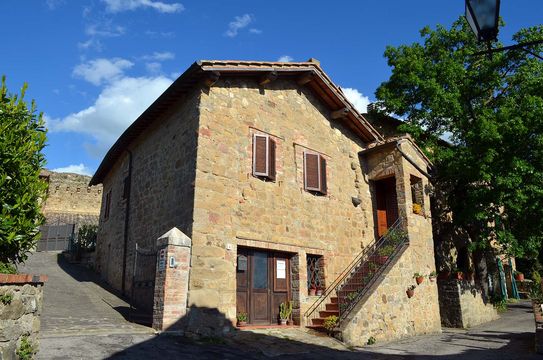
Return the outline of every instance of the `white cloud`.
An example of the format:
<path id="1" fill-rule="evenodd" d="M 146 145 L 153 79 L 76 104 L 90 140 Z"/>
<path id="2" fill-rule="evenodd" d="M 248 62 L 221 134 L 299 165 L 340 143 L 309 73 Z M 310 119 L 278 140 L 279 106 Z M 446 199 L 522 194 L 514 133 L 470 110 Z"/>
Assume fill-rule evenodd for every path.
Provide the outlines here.
<path id="1" fill-rule="evenodd" d="M 255 28 L 250 28 L 249 31 L 250 33 L 255 34 L 261 34 L 263 31 L 259 29 Z"/>
<path id="2" fill-rule="evenodd" d="M 109 19 L 108 21 L 98 22 L 92 24 L 88 24 L 85 29 L 85 34 L 92 37 L 96 36 L 107 37 L 117 37 L 121 36 L 125 34 L 126 30 L 123 26 L 115 25 Z"/>
<path id="3" fill-rule="evenodd" d="M 110 82 L 118 78 L 123 75 L 125 69 L 131 68 L 134 64 L 127 60 L 120 58 L 107 59 L 103 58 L 93 60 L 80 64 L 75 67 L 72 74 L 74 76 L 82 78 L 91 83 L 97 86 L 105 82 Z"/>
<path id="4" fill-rule="evenodd" d="M 149 62 L 151 63 L 146 63 L 146 67 L 147 71 L 153 74 L 156 74 L 161 72 L 162 68 L 162 64 L 159 62 Z"/>
<path id="5" fill-rule="evenodd" d="M 162 76 L 154 77 L 120 77 L 108 83 L 100 93 L 94 104 L 78 112 L 72 113 L 64 117 L 55 119 L 45 116 L 47 126 L 51 132 L 70 132 L 86 134 L 92 136 L 93 142 L 85 145 L 87 152 L 100 159 L 123 131 L 172 83 L 172 79 Z"/>
<path id="6" fill-rule="evenodd" d="M 160 61 L 171 60 L 175 58 L 175 54 L 174 53 L 165 51 L 166 52 L 153 52 L 153 54 L 147 55 L 142 56 L 142 59 L 146 61 Z"/>
<path id="7" fill-rule="evenodd" d="M 81 164 L 74 164 L 63 167 L 62 167 L 50 170 L 54 172 L 67 173 L 73 173 L 83 175 L 92 176 L 93 172 L 91 169 L 84 165 L 85 164 L 79 163 Z"/>
<path id="8" fill-rule="evenodd" d="M 113 13 L 125 11 L 129 11 L 135 10 L 139 8 L 151 8 L 159 12 L 164 13 L 173 13 L 180 12 L 184 10 L 184 6 L 180 3 L 167 3 L 159 1 L 147 0 L 102 0 L 106 5 L 106 10 Z"/>
<path id="9" fill-rule="evenodd" d="M 231 37 L 236 37 L 239 31 L 240 30 L 246 27 L 252 22 L 254 21 L 254 17 L 249 14 L 245 14 L 241 16 L 236 16 L 233 21 L 229 23 L 228 29 L 225 33 L 226 36 Z"/>
<path id="10" fill-rule="evenodd" d="M 282 55 L 284 56 L 279 57 L 277 61 L 280 62 L 289 62 L 293 61 L 293 58 L 291 56 L 287 55 Z"/>
<path id="11" fill-rule="evenodd" d="M 46 0 L 46 4 L 50 10 L 54 10 L 58 7 L 65 4 L 65 0 Z"/>
<path id="12" fill-rule="evenodd" d="M 367 105 L 371 102 L 367 96 L 365 96 L 356 89 L 352 88 L 342 88 L 342 90 L 347 99 L 349 100 L 360 113 L 366 113 L 367 111 Z"/>

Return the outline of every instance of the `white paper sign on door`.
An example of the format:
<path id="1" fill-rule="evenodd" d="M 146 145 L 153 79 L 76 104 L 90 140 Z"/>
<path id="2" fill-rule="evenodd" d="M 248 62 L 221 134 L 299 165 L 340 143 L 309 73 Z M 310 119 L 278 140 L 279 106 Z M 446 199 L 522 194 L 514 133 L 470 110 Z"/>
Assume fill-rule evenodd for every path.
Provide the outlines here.
<path id="1" fill-rule="evenodd" d="M 277 260 L 276 263 L 276 270 L 277 278 L 280 279 L 285 279 L 286 277 L 286 261 L 284 260 Z"/>

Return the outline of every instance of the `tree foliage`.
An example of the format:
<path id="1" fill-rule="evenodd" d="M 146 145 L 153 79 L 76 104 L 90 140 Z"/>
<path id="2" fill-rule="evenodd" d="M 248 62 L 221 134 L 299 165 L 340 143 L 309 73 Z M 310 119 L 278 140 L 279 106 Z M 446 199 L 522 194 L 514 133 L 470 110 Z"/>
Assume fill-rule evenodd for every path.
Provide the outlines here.
<path id="1" fill-rule="evenodd" d="M 425 28 L 421 30 L 422 42 L 413 44 L 387 48 L 385 54 L 392 69 L 392 74 L 389 80 L 381 84 L 376 93 L 387 112 L 404 116 L 407 120 L 403 130 L 412 134 L 427 152 L 437 169 L 435 180 L 437 191 L 447 191 L 439 195 L 445 197 L 446 211 L 452 212 L 455 224 L 466 230 L 472 240 L 471 249 L 475 251 L 487 248 L 494 238 L 506 252 L 516 256 L 535 257 L 543 239 L 543 62 L 528 52 L 520 50 L 496 53 L 492 55 L 474 55 L 486 48 L 484 44 L 479 44 L 464 19 L 460 17 L 449 30 L 439 25 L 436 29 Z M 543 39 L 543 26 L 521 29 L 513 38 L 515 43 Z M 531 53 L 539 54 L 543 49 L 543 45 L 530 46 Z M 451 146 L 444 146 L 440 138 L 448 137 Z"/>
<path id="2" fill-rule="evenodd" d="M 0 91 L 0 220 L 0 262 L 6 262 L 17 263 L 25 260 L 28 252 L 34 245 L 39 236 L 38 226 L 43 222 L 40 203 L 45 199 L 47 184 L 39 178 L 40 171 L 46 163 L 42 152 L 46 139 L 46 132 L 41 114 L 37 115 L 34 101 L 29 108 L 24 99 L 26 83 L 23 87 L 20 96 L 9 94 L 3 76 Z"/>

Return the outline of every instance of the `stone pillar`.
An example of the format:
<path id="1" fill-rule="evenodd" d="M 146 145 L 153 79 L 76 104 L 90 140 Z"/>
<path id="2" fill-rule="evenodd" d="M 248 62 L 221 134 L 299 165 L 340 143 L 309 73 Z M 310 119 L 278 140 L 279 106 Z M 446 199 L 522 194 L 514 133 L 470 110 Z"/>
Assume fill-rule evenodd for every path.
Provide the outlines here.
<path id="1" fill-rule="evenodd" d="M 160 331 L 181 331 L 181 319 L 187 314 L 187 305 L 189 274 L 191 265 L 191 239 L 175 227 L 157 239 L 157 260 L 155 280 L 153 316 L 153 329 Z"/>

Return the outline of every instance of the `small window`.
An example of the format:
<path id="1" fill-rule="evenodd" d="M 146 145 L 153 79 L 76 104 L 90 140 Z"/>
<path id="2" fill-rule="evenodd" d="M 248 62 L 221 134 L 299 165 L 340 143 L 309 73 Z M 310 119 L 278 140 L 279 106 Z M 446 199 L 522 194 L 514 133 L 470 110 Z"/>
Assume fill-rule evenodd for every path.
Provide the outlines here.
<path id="1" fill-rule="evenodd" d="M 413 213 L 420 215 L 424 215 L 424 199 L 423 186 L 422 179 L 418 177 L 411 175 L 410 178 L 412 202 L 413 209 Z"/>
<path id="2" fill-rule="evenodd" d="M 110 212 L 111 196 L 111 190 L 107 192 L 105 200 L 104 215 L 104 220 L 108 220 Z"/>
<path id="3" fill-rule="evenodd" d="M 323 261 L 322 256 L 317 255 L 313 255 L 307 254 L 306 261 L 307 259 L 307 286 L 310 291 L 313 289 L 316 290 L 324 290 L 324 265 Z"/>
<path id="4" fill-rule="evenodd" d="M 253 176 L 274 181 L 276 177 L 276 143 L 269 135 L 253 134 Z"/>
<path id="5" fill-rule="evenodd" d="M 304 154 L 304 186 L 306 191 L 313 192 L 324 195 L 327 194 L 326 164 L 326 159 L 321 155 L 317 153 L 305 151 Z"/>

